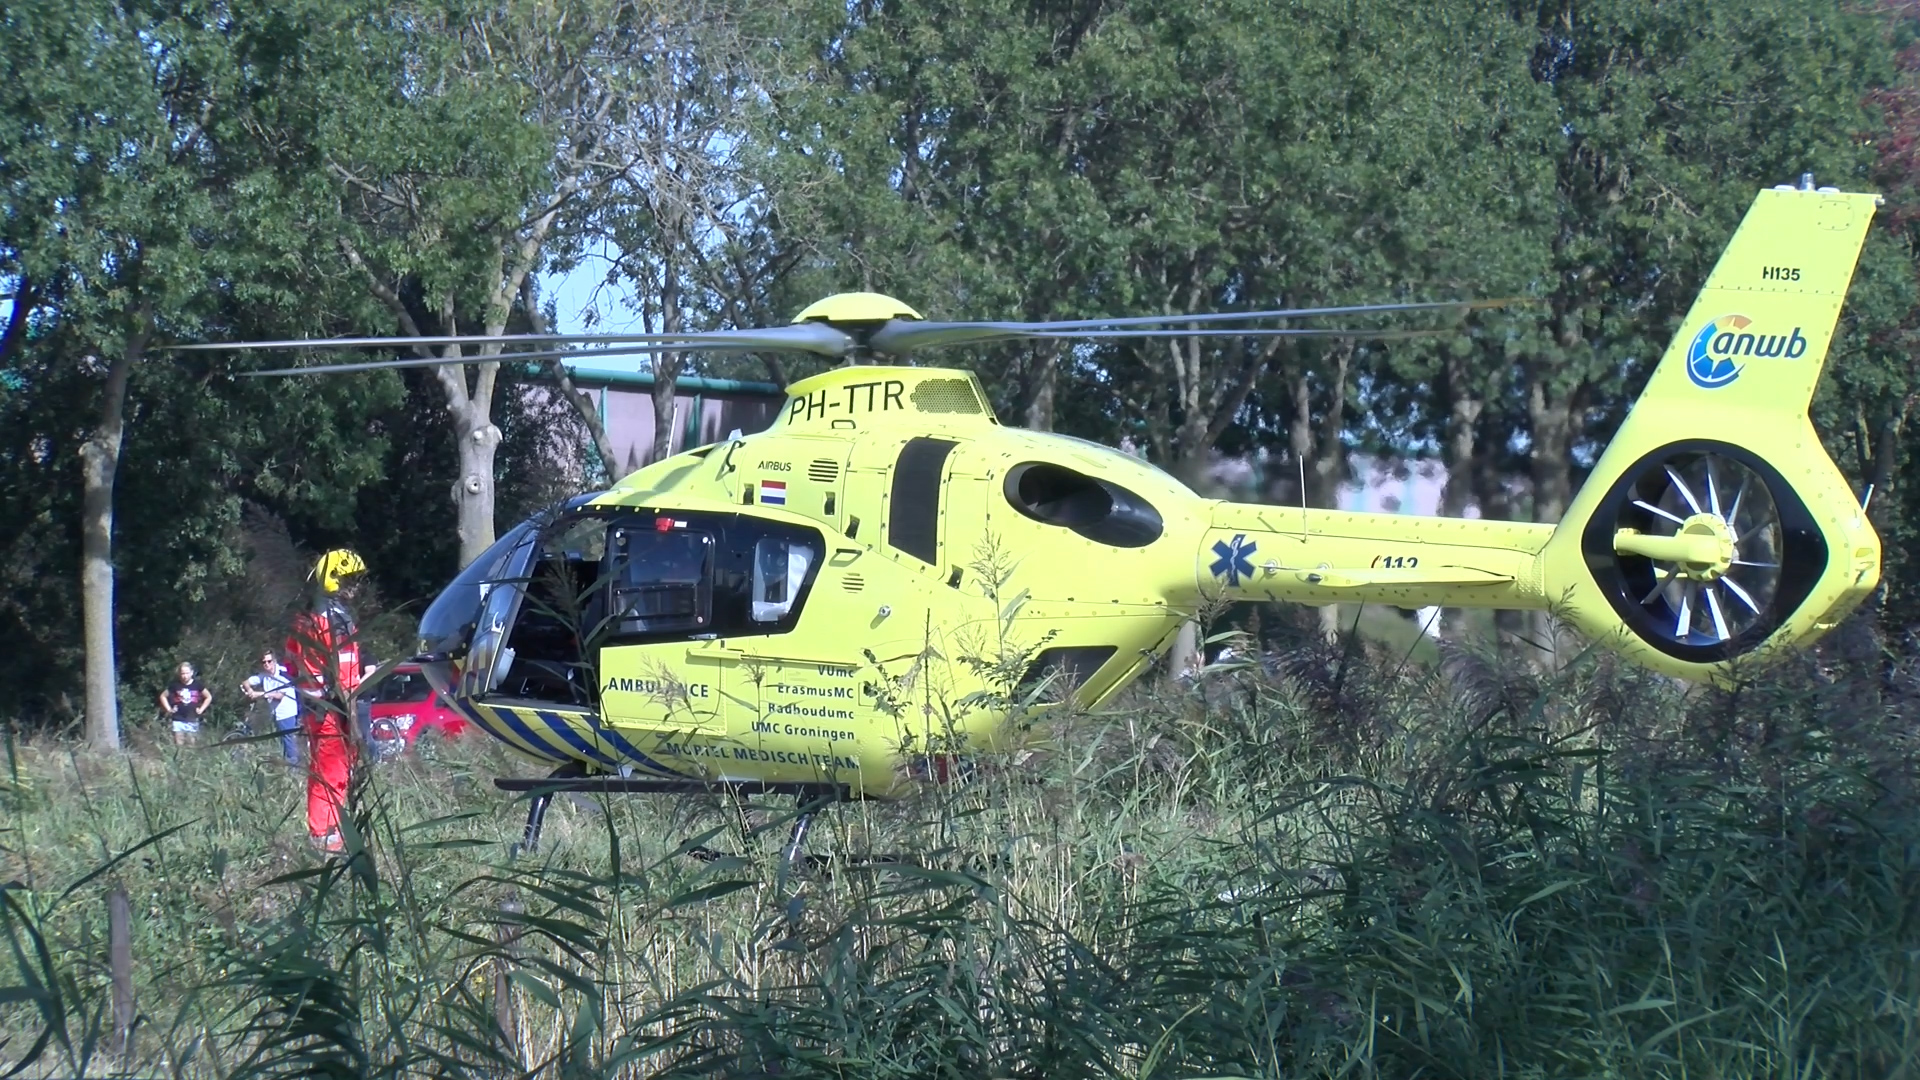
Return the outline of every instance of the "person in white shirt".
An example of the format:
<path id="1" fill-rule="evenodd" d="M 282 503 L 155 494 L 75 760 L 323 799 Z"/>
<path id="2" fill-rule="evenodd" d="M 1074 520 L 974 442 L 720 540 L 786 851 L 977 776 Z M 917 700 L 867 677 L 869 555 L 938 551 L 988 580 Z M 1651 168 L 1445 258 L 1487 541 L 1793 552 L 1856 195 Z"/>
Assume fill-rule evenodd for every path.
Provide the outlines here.
<path id="1" fill-rule="evenodd" d="M 294 682 L 272 652 L 262 655 L 260 670 L 246 680 L 241 689 L 243 694 L 251 701 L 266 703 L 281 737 L 284 757 L 288 764 L 296 766 L 301 762 L 298 744 L 299 704 Z"/>

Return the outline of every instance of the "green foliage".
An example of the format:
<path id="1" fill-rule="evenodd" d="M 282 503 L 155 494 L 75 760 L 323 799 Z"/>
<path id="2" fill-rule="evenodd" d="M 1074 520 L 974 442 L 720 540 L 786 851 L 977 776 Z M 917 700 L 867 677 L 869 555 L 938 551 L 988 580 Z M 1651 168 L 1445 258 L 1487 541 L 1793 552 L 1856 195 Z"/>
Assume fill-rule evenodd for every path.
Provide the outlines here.
<path id="1" fill-rule="evenodd" d="M 1191 691 L 1138 696 L 1116 717 L 1068 719 L 1033 757 L 984 762 L 975 782 L 899 806 L 845 806 L 824 817 L 813 842 L 833 868 L 781 875 L 775 853 L 789 817 L 766 807 L 740 816 L 702 800 L 558 801 L 541 858 L 507 860 L 517 806 L 480 797 L 484 777 L 508 765 L 490 743 L 443 747 L 380 769 L 358 794 L 348 852 L 325 863 L 301 851 L 297 784 L 252 753 L 158 747 L 106 769 L 43 739 L 14 749 L 1 781 L 0 879 L 11 880 L 0 929 L 15 944 L 0 973 L 0 1037 L 15 1058 L 39 1046 L 40 1067 L 76 1070 L 109 1039 L 100 896 L 117 881 L 135 900 L 136 997 L 144 1018 L 129 1067 L 166 1060 L 185 1075 L 492 1075 L 527 1068 L 570 1075 L 899 1076 L 1909 1075 L 1916 1056 L 1916 824 L 1910 671 L 1883 678 L 1878 659 L 1778 671 L 1731 692 L 1692 691 L 1595 659 L 1548 678 L 1458 650 L 1437 670 L 1304 637 L 1259 668 L 1214 668 Z M 855 855 L 912 852 L 908 864 L 861 867 Z"/>
<path id="2" fill-rule="evenodd" d="M 513 168 L 535 183 L 539 130 L 521 121 L 525 95 L 500 79 L 468 87 L 479 99 L 411 98 L 403 91 L 409 57 L 449 62 L 444 37 L 388 9 L 323 4 L 311 10 L 202 10 L 188 5 L 28 4 L 7 7 L 0 159 L 0 280 L 10 297 L 0 348 L 9 382 L 0 404 L 6 432 L 0 452 L 0 527 L 9 548 L 0 623 L 17 644 L 0 663 L 5 713 L 51 724 L 72 718 L 79 665 L 80 447 L 101 419 L 108 366 L 143 326 L 153 325 L 155 349 L 171 342 L 364 332 L 391 321 L 325 231 L 343 229 L 342 181 L 327 154 L 353 152 L 366 167 L 430 166 L 446 183 L 417 196 L 433 223 L 349 233 L 382 258 L 393 243 L 418 254 L 402 268 L 425 284 L 472 270 L 476 228 L 517 215 L 502 184 Z M 220 625 L 255 638 L 242 652 L 279 639 L 281 611 L 240 617 L 225 602 L 248 573 L 247 506 L 291 525 L 292 541 L 268 580 L 300 574 L 298 550 L 348 544 L 370 548 L 384 592 L 401 602 L 429 597 L 456 563 L 444 510 L 452 505 L 451 428 L 443 404 L 409 397 L 390 373 L 320 381 L 235 378 L 284 358 L 149 354 L 131 372 L 115 498 L 117 634 L 122 669 L 137 676 L 173 663 L 168 651 Z M 511 478 L 500 511 L 520 517 L 555 494 L 552 446 L 564 457 L 573 423 L 515 388 L 497 416 L 510 442 L 499 463 Z M 150 688 L 132 684 L 125 695 L 137 718 Z"/>
<path id="3" fill-rule="evenodd" d="M 1401 6 L 1214 2 L 1171 9 L 1151 4 L 1037 7 L 988 1 L 892 8 L 821 7 L 818 67 L 776 103 L 772 147 L 781 175 L 785 227 L 814 241 L 824 285 L 907 289 L 939 317 L 1073 317 L 1108 313 L 1385 299 L 1434 285 L 1434 245 L 1406 203 L 1451 194 L 1445 210 L 1463 234 L 1493 216 L 1454 172 L 1453 150 L 1485 143 L 1487 120 L 1454 107 L 1443 87 L 1462 86 L 1457 69 L 1441 73 L 1476 31 L 1520 37 L 1503 19 L 1463 31 L 1456 20 Z M 1193 456 L 1207 448 L 1166 441 L 1196 406 L 1178 393 L 1163 345 L 1082 349 L 1060 395 L 1063 425 L 1110 441 L 1127 432 L 1114 421 L 1146 420 L 1158 453 Z M 1039 353 L 999 356 L 1001 407 L 1017 416 L 1031 399 Z M 1467 80 L 1465 95 L 1496 99 L 1507 87 Z M 1486 260 L 1462 252 L 1443 275 Z M 1311 365 L 1313 350 L 1283 360 Z"/>
<path id="4" fill-rule="evenodd" d="M 1741 0 L 1678 9 L 1628 0 L 1615 4 L 1541 5 L 1537 18 L 1541 38 L 1531 63 L 1552 97 L 1532 136 L 1542 155 L 1556 162 L 1553 189 L 1540 191 L 1530 223 L 1552 252 L 1551 275 L 1541 286 L 1548 309 L 1524 344 L 1526 379 L 1552 401 L 1597 414 L 1597 433 L 1609 432 L 1662 351 L 1758 185 L 1792 182 L 1802 171 L 1847 188 L 1870 184 L 1871 149 L 1862 137 L 1875 123 L 1865 98 L 1893 75 L 1877 22 L 1840 5 Z"/>
<path id="5" fill-rule="evenodd" d="M 1341 351 L 1317 345 L 1281 348 L 1263 362 L 1212 342 L 1176 363 L 1162 344 L 1081 348 L 1060 370 L 1058 421 L 1064 430 L 1109 441 L 1141 437 L 1170 468 L 1216 449 L 1329 457 L 1342 442 L 1396 455 L 1430 454 L 1456 420 L 1454 401 L 1477 401 L 1483 456 L 1531 444 L 1536 483 L 1564 488 L 1624 413 L 1757 187 L 1813 172 L 1825 183 L 1870 184 L 1875 120 L 1867 99 L 1895 76 L 1881 21 L 1839 3 L 1731 0 L 1677 7 L 1634 0 L 1527 5 L 1254 3 L 1039 5 L 956 0 L 930 5 L 817 5 L 788 38 L 810 42 L 815 61 L 774 98 L 764 132 L 787 231 L 816 252 L 810 283 L 905 290 L 939 317 L 1027 318 L 1458 296 L 1529 296 L 1533 304 L 1479 319 L 1458 339 Z M 1873 335 L 1911 309 L 1911 260 L 1875 244 L 1852 307 L 1860 335 Z M 985 357 L 1002 411 L 1019 418 L 1038 394 L 1051 354 L 1029 348 Z M 1853 373 L 1856 352 L 1842 349 L 1833 386 L 1872 413 L 1899 399 L 1885 376 Z M 1890 341 L 1868 363 L 1888 369 Z M 1447 354 L 1467 365 L 1442 379 Z M 1245 377 L 1247 397 L 1221 392 Z"/>
<path id="6" fill-rule="evenodd" d="M 228 106 L 251 86 L 218 16 L 191 8 L 85 3 L 12 5 L 6 10 L 5 119 L 0 122 L 0 171 L 7 177 L 0 209 L 0 277 L 12 293 L 5 345 L 8 446 L 0 461 L 11 497 L 3 527 L 13 548 L 8 571 L 19 581 L 4 618 L 19 647 L 4 662 L 10 713 L 70 715 L 67 699 L 78 666 L 79 448 L 102 417 L 109 366 L 149 330 L 159 342 L 224 329 L 276 334 L 316 329 L 324 323 L 325 296 L 275 277 L 288 227 L 249 199 L 271 167 L 250 151 Z M 254 499 L 292 511 L 339 506 L 340 495 L 375 477 L 380 446 L 357 420 L 392 383 L 273 385 L 234 380 L 225 368 L 150 354 L 131 370 L 118 489 L 120 646 L 139 659 L 179 636 L 178 612 L 192 608 L 213 581 L 233 577 L 239 568 L 234 536 L 243 502 Z"/>

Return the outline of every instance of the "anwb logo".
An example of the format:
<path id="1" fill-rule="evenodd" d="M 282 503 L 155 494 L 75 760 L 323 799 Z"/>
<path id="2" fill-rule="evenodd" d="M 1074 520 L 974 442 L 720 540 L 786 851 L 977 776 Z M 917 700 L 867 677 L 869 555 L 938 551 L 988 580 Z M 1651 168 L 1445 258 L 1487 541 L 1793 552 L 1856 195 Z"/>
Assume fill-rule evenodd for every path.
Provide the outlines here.
<path id="1" fill-rule="evenodd" d="M 1692 341 L 1687 358 L 1687 369 L 1690 380 L 1702 388 L 1713 389 L 1733 383 L 1745 369 L 1742 360 L 1748 357 L 1798 359 L 1806 353 L 1809 343 L 1797 325 L 1786 334 L 1753 333 L 1749 329 L 1754 321 L 1743 315 L 1726 315 L 1713 320 L 1703 327 Z"/>

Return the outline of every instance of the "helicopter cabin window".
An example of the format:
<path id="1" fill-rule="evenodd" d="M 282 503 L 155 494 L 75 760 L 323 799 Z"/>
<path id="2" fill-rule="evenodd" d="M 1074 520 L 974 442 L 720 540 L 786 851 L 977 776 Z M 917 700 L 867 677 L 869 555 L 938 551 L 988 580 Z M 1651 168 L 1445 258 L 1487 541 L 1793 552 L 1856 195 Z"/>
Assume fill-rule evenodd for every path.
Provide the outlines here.
<path id="1" fill-rule="evenodd" d="M 668 528 L 619 526 L 610 531 L 608 545 L 611 594 L 607 620 L 609 636 L 695 635 L 711 631 L 713 616 L 713 539 L 706 534 L 675 527 L 671 519 L 659 518 Z"/>
<path id="2" fill-rule="evenodd" d="M 593 700 L 592 677 L 586 665 L 587 652 L 583 639 L 604 613 L 604 606 L 595 603 L 599 596 L 607 528 L 604 516 L 587 515 L 557 524 L 541 536 L 537 559 L 527 574 L 502 659 L 505 663 L 492 690 L 501 697 L 569 705 L 590 705 Z"/>
<path id="3" fill-rule="evenodd" d="M 787 620 L 792 613 L 816 556 L 815 549 L 809 544 L 779 537 L 764 537 L 756 543 L 753 556 L 752 587 L 749 609 L 750 620 L 757 624 L 777 624 Z"/>
<path id="4" fill-rule="evenodd" d="M 887 539 L 892 547 L 930 564 L 937 561 L 943 471 L 948 457 L 957 444 L 953 441 L 916 436 L 901 448 L 893 471 Z"/>
<path id="5" fill-rule="evenodd" d="M 516 605 L 497 694 L 508 698 L 589 705 L 595 700 L 591 672 L 601 647 L 677 640 L 786 633 L 796 625 L 826 552 L 818 530 L 746 516 L 675 512 L 671 517 L 644 512 L 630 516 L 585 516 L 558 526 L 542 538 L 538 560 L 525 575 L 524 598 Z"/>

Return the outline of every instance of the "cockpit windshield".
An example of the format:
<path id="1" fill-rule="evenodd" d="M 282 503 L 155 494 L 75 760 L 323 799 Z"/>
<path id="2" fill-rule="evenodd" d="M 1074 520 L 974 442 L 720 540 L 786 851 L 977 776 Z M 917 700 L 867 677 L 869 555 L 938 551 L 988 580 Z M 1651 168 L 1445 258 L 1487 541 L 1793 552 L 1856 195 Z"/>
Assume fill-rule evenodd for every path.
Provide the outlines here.
<path id="1" fill-rule="evenodd" d="M 463 652 L 491 584 L 498 580 L 501 567 L 509 555 L 531 531 L 544 528 L 560 514 L 585 504 L 601 494 L 596 492 L 574 497 L 521 523 L 501 536 L 480 557 L 460 572 L 432 603 L 421 617 L 418 634 L 418 653 L 451 658 Z"/>

